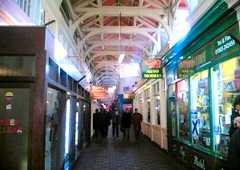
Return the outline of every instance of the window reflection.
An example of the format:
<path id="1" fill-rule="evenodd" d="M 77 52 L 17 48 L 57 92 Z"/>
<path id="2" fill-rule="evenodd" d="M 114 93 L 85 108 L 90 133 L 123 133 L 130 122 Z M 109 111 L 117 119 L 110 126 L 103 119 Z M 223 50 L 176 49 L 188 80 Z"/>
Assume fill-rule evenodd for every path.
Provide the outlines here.
<path id="1" fill-rule="evenodd" d="M 213 84 L 213 106 L 214 120 L 213 118 L 214 124 L 214 149 L 218 152 L 226 156 L 228 151 L 229 137 L 229 129 L 231 125 L 231 118 L 233 106 L 234 101 L 236 97 L 240 95 L 240 58 L 235 58 L 222 63 L 217 65 L 212 68 Z"/>
<path id="2" fill-rule="evenodd" d="M 179 136 L 180 138 L 185 140 L 189 140 L 189 127 L 188 110 L 188 81 L 186 80 L 182 80 L 176 84 L 177 104 L 177 110 L 179 118 L 178 120 L 179 130 Z"/>
<path id="3" fill-rule="evenodd" d="M 191 77 L 191 82 L 192 86 L 191 87 L 191 112 L 192 140 L 194 144 L 197 144 L 205 147 L 210 148 L 210 128 L 209 113 L 208 108 L 209 104 L 208 83 L 208 70 L 207 70 L 200 72 Z"/>

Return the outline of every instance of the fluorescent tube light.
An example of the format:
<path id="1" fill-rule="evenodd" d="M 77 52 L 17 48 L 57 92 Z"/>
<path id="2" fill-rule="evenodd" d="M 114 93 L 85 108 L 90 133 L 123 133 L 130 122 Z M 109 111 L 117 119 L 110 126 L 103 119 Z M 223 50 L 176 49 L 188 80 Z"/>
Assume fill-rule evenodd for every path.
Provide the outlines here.
<path id="1" fill-rule="evenodd" d="M 125 56 L 125 54 L 120 54 L 118 61 L 119 64 L 121 64 Z"/>

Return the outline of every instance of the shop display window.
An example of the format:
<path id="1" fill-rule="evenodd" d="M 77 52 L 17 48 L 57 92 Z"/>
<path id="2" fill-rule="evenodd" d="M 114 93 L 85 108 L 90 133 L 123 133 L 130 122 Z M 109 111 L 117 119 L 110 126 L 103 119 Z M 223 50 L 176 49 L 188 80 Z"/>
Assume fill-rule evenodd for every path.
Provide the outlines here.
<path id="1" fill-rule="evenodd" d="M 45 169 L 48 170 L 56 166 L 56 156 L 54 153 L 56 152 L 57 148 L 57 142 L 58 134 L 60 123 L 60 100 L 59 102 L 60 96 L 60 92 L 54 89 L 50 88 L 48 88 L 47 95 L 47 108 L 46 117 L 45 141 Z"/>
<path id="2" fill-rule="evenodd" d="M 175 84 L 171 84 L 173 85 L 169 85 L 168 98 L 168 112 L 171 122 L 171 130 L 172 128 L 171 134 L 172 132 L 172 137 L 177 137 L 177 118 L 176 107 L 175 92 Z"/>
<path id="3" fill-rule="evenodd" d="M 145 101 L 147 101 L 147 111 L 146 109 L 147 113 L 147 122 L 149 122 L 150 124 L 151 120 L 151 105 L 150 100 L 151 102 L 150 97 L 150 88 L 144 91 Z"/>
<path id="4" fill-rule="evenodd" d="M 187 80 L 183 80 L 177 83 L 176 84 L 176 100 L 177 110 L 178 118 L 179 134 L 179 138 L 185 140 L 189 140 L 190 136 L 189 129 L 189 125 L 188 108 L 188 102 L 189 104 L 188 97 L 189 93 L 188 82 Z"/>
<path id="5" fill-rule="evenodd" d="M 154 84 L 153 87 L 154 91 L 154 95 L 155 101 L 154 100 L 155 112 L 156 116 L 155 123 L 158 125 L 160 125 L 160 120 L 161 122 L 160 117 L 160 93 L 159 82 L 158 82 Z"/>
<path id="6" fill-rule="evenodd" d="M 202 146 L 206 148 L 210 148 L 211 142 L 209 112 L 209 108 L 208 110 L 209 104 L 209 97 L 208 76 L 208 70 L 207 70 L 194 74 L 191 78 L 191 124 L 192 142 L 197 145 Z"/>
<path id="7" fill-rule="evenodd" d="M 156 120 L 156 124 L 160 125 L 161 118 L 160 117 L 160 98 L 158 95 L 155 100 L 155 106 Z"/>
<path id="8" fill-rule="evenodd" d="M 140 94 L 139 95 L 139 111 L 143 113 L 142 110 L 143 112 L 144 104 L 144 100 L 143 93 L 142 93 Z"/>
<path id="9" fill-rule="evenodd" d="M 235 58 L 214 66 L 211 70 L 212 74 L 213 86 L 213 99 L 212 97 L 213 103 L 213 108 L 212 108 L 214 116 L 213 120 L 214 122 L 214 149 L 225 156 L 227 155 L 229 142 L 230 138 L 229 137 L 229 130 L 231 123 L 231 116 L 233 107 L 233 103 L 235 98 L 240 95 L 240 58 Z"/>

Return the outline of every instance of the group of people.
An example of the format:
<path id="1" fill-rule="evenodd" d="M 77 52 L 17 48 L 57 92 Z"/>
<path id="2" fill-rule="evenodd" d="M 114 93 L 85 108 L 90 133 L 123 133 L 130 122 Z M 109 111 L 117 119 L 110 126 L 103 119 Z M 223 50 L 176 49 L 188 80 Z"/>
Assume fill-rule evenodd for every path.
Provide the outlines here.
<path id="1" fill-rule="evenodd" d="M 137 139 L 138 138 L 141 131 L 141 128 L 142 116 L 138 111 L 138 109 L 135 109 L 134 113 L 132 113 L 131 109 L 127 109 L 120 113 L 118 109 L 116 107 L 111 110 L 112 111 L 107 111 L 103 109 L 100 109 L 100 112 L 97 108 L 93 116 L 93 126 L 95 134 L 95 137 L 98 137 L 100 135 L 103 137 L 108 137 L 108 132 L 109 126 L 112 122 L 112 136 L 113 138 L 117 138 L 119 137 L 119 133 L 120 129 L 123 134 L 123 139 L 125 139 L 129 140 L 130 136 L 130 131 L 131 125 L 132 125 L 134 132 L 135 138 Z"/>
<path id="2" fill-rule="evenodd" d="M 100 110 L 98 109 L 97 108 L 93 116 L 93 125 L 94 133 L 96 134 L 94 134 L 97 139 L 100 136 L 104 138 L 106 138 L 108 136 L 108 132 L 109 126 L 111 122 L 111 113 L 106 111 L 105 109 L 101 108 Z"/>

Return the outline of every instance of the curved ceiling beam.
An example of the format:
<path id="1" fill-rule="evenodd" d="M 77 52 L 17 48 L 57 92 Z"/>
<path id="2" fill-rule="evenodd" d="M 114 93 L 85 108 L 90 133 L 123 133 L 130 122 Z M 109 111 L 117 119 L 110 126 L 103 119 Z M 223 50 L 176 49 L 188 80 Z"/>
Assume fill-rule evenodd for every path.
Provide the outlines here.
<path id="1" fill-rule="evenodd" d="M 119 74 L 115 73 L 110 74 L 112 73 L 105 74 L 107 73 L 101 73 L 103 74 L 99 74 L 101 75 L 95 78 L 97 80 L 103 77 L 109 76 L 114 77 L 118 79 L 120 77 Z"/>
<path id="2" fill-rule="evenodd" d="M 118 81 L 118 79 L 114 79 L 110 76 L 105 76 L 103 77 L 102 77 L 96 80 L 97 83 L 103 81 L 107 79 L 111 79 L 112 82 L 117 83 Z"/>
<path id="3" fill-rule="evenodd" d="M 102 67 L 101 67 L 95 70 L 94 73 L 94 74 L 99 72 L 100 71 L 110 71 L 117 72 L 116 68 L 112 66 L 107 66 L 109 67 L 104 66 Z"/>
<path id="4" fill-rule="evenodd" d="M 143 55 L 142 53 L 134 54 L 134 51 L 102 51 L 100 52 L 100 51 L 95 54 L 91 56 L 90 55 L 89 63 L 91 63 L 95 59 L 101 56 L 105 56 L 110 55 L 115 56 L 119 56 L 119 55 L 124 53 L 125 55 L 130 56 L 139 56 L 139 57 Z"/>
<path id="5" fill-rule="evenodd" d="M 101 76 L 96 78 L 95 80 L 98 81 L 105 78 L 109 78 L 109 77 L 113 79 L 114 81 L 118 81 L 119 80 L 119 76 L 113 74 L 111 75 L 112 74 L 108 75 L 103 75 L 105 74 L 101 75 Z"/>
<path id="6" fill-rule="evenodd" d="M 113 65 L 109 65 L 99 64 L 94 67 L 95 70 L 99 70 L 101 68 L 110 68 L 115 71 L 117 71 L 117 68 Z"/>
<path id="7" fill-rule="evenodd" d="M 97 82 L 111 82 L 115 84 L 117 83 L 117 81 L 112 79 L 111 77 L 106 77 L 102 79 Z"/>
<path id="8" fill-rule="evenodd" d="M 167 16 L 168 12 L 168 10 L 163 8 L 153 9 L 140 7 L 136 7 L 118 6 L 113 6 L 109 7 L 105 6 L 104 7 L 94 8 L 75 8 L 75 11 L 79 13 L 80 12 L 85 12 L 85 14 L 81 16 L 73 23 L 72 28 L 74 30 L 76 29 L 78 25 L 88 18 L 94 16 L 98 15 L 107 16 L 133 16 L 131 17 L 138 16 L 143 16 L 151 18 L 160 23 L 163 25 L 167 26 L 167 23 L 164 23 L 161 17 L 159 16 Z"/>
<path id="9" fill-rule="evenodd" d="M 81 30 L 85 32 L 96 32 L 100 31 L 104 33 L 111 33 L 113 31 L 119 33 L 123 30 L 128 30 L 130 32 L 135 32 L 136 30 L 139 31 L 150 32 L 154 32 L 158 31 L 158 28 L 141 28 L 134 26 L 103 26 L 105 27 L 97 28 L 82 28 Z"/>
<path id="10" fill-rule="evenodd" d="M 107 43 L 106 40 L 102 40 L 98 41 L 94 40 L 88 40 L 86 43 L 89 45 L 101 44 L 103 43 L 116 44 L 120 44 L 120 40 L 107 40 Z M 127 40 L 123 39 L 125 40 L 121 40 L 121 44 L 137 44 L 141 45 L 145 46 L 143 45 L 147 45 L 150 44 L 146 41 L 142 41 L 138 40 L 134 41 L 136 40 Z"/>
<path id="11" fill-rule="evenodd" d="M 108 33 L 113 34 L 111 33 L 120 34 L 120 33 L 127 34 L 139 34 L 149 39 L 156 45 L 158 44 L 157 40 L 147 32 L 146 33 L 145 28 L 141 28 L 133 27 L 135 28 L 128 26 L 123 26 L 125 27 L 121 27 L 121 29 L 118 27 L 107 28 L 105 29 L 106 28 L 101 28 L 97 29 L 94 31 L 89 32 L 83 39 L 83 41 L 85 41 L 91 37 L 99 34 L 106 34 Z"/>
<path id="12" fill-rule="evenodd" d="M 120 43 L 113 44 L 106 42 L 104 42 L 100 44 L 95 44 L 91 46 L 91 47 L 87 49 L 86 54 L 89 54 L 91 51 L 100 46 L 118 46 L 119 44 Z M 151 52 L 150 52 L 145 48 L 143 46 L 136 44 L 138 43 L 134 44 L 123 43 L 122 42 L 120 46 L 130 46 L 138 48 L 144 52 L 145 52 L 146 55 L 150 56 L 151 54 Z M 118 47 L 120 48 L 122 47 Z"/>

